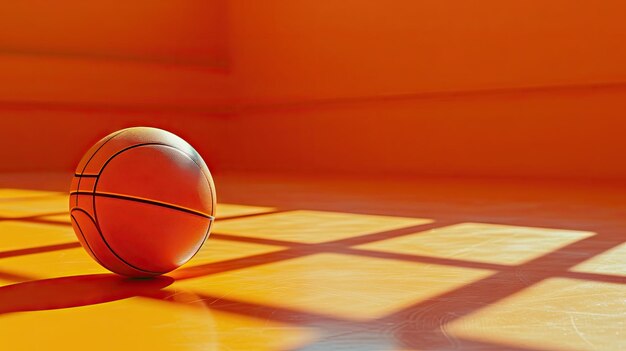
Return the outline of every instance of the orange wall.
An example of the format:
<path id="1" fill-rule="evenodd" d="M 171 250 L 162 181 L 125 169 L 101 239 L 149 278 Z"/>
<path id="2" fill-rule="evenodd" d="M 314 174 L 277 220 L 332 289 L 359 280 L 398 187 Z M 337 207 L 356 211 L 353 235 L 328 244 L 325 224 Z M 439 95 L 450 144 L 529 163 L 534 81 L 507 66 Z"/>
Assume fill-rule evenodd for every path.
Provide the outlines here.
<path id="1" fill-rule="evenodd" d="M 119 129 L 138 125 L 159 127 L 173 132 L 187 140 L 205 157 L 207 163 L 212 170 L 219 169 L 219 151 L 223 149 L 219 144 L 218 138 L 223 127 L 223 120 L 217 115 L 198 112 L 157 111 L 92 108 L 81 108 L 58 106 L 5 106 L 0 112 L 0 133 L 2 137 L 2 148 L 0 152 L 0 169 L 4 171 L 73 171 L 86 150 L 103 137 Z"/>
<path id="2" fill-rule="evenodd" d="M 2 17 L 0 24 L 1 41 L 4 54 L 9 53 L 51 56 L 74 57 L 178 63 L 225 66 L 226 34 L 226 23 L 224 14 L 226 2 L 222 0 L 173 0 L 95 1 L 61 0 L 53 2 L 38 0 L 5 1 L 0 6 Z"/>
<path id="3" fill-rule="evenodd" d="M 626 81 L 626 22 L 623 15 L 626 11 L 626 2 L 619 0 L 581 1 L 561 0 L 485 0 L 479 1 L 433 0 L 420 1 L 410 0 L 382 1 L 344 0 L 340 1 L 286 0 L 252 1 L 236 0 L 230 2 L 230 42 L 238 96 L 243 102 L 307 100 L 455 91 L 589 84 Z"/>
<path id="4" fill-rule="evenodd" d="M 226 169 L 319 173 L 471 176 L 577 178 L 582 179 L 626 179 L 626 163 L 624 159 L 626 148 L 624 113 L 626 109 L 626 85 L 602 87 L 515 91 L 414 97 L 306 104 L 246 109 L 228 121 L 225 140 L 219 145 L 238 157 L 227 158 L 220 166 Z"/>
<path id="5" fill-rule="evenodd" d="M 230 28 L 233 84 L 241 108 L 229 124 L 224 144 L 235 157 L 227 160 L 226 169 L 298 171 L 329 173 L 440 174 L 447 175 L 600 178 L 626 178 L 626 162 L 621 161 L 626 150 L 626 32 L 626 2 L 617 0 L 588 2 L 515 0 L 455 1 L 283 1 L 278 0 L 258 2 L 230 1 Z"/>
<path id="6" fill-rule="evenodd" d="M 18 2 L 3 2 L 0 6 L 0 88 L 0 103 L 49 103 L 67 105 L 154 107 L 202 108 L 208 105 L 222 102 L 230 96 L 227 75 L 228 52 L 224 0 L 194 1 L 91 1 L 65 0 L 52 2 L 27 0 Z"/>
<path id="7" fill-rule="evenodd" d="M 0 171 L 49 170 L 72 170 L 86 149 L 103 136 L 118 129 L 135 125 L 157 126 L 171 130 L 186 138 L 205 154 L 213 155 L 222 106 L 231 98 L 225 0 L 191 1 L 89 1 L 65 0 L 52 2 L 28 0 L 0 3 Z M 206 157 L 209 164 L 215 164 L 214 157 Z"/>
<path id="8" fill-rule="evenodd" d="M 0 5 L 0 99 L 0 136 L 3 141 L 0 170 L 66 169 L 76 162 L 86 145 L 115 128 L 139 124 L 166 127 L 191 140 L 217 171 L 235 170 L 322 173 L 424 174 L 588 178 L 626 178 L 626 163 L 619 161 L 626 148 L 624 117 L 626 94 L 626 23 L 622 19 L 626 3 L 617 0 L 573 3 L 569 1 L 373 1 L 253 1 L 235 0 L 96 3 L 65 1 L 51 6 L 45 2 Z"/>

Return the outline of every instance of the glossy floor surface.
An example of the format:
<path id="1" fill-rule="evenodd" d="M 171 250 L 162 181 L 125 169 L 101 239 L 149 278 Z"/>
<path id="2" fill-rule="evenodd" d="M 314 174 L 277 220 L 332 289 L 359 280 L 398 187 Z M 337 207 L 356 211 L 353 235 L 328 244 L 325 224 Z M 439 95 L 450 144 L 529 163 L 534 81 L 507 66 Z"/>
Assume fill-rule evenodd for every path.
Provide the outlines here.
<path id="1" fill-rule="evenodd" d="M 224 350 L 266 350 L 281 351 L 354 350 L 622 350 L 626 349 L 626 190 L 618 185 L 470 180 L 294 179 L 264 176 L 217 176 L 218 218 L 213 233 L 199 254 L 182 268 L 158 279 L 130 280 L 113 275 L 98 266 L 80 247 L 69 223 L 66 191 L 70 176 L 60 174 L 0 174 L 0 348 L 7 350 L 59 349 Z"/>

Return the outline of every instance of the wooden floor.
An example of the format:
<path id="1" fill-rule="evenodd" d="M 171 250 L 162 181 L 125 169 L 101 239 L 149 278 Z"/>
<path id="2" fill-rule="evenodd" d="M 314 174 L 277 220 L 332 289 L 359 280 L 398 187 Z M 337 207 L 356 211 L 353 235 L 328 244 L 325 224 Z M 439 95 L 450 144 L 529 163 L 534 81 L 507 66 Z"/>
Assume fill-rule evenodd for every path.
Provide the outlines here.
<path id="1" fill-rule="evenodd" d="M 150 280 L 130 280 L 113 275 L 98 266 L 79 246 L 68 220 L 67 203 L 68 174 L 0 174 L 0 348 L 4 350 L 88 349 L 93 350 L 264 350 L 285 351 L 352 350 L 626 350 L 626 189 L 610 185 L 480 180 L 304 179 L 264 176 L 217 176 L 218 220 L 202 251 L 190 263 L 166 276 Z"/>

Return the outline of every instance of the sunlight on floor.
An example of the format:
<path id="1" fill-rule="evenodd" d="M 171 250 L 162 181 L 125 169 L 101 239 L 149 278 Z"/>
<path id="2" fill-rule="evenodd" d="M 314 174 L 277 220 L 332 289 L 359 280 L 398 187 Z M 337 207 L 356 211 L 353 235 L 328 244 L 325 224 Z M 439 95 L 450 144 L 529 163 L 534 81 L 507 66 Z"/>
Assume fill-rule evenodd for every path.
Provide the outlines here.
<path id="1" fill-rule="evenodd" d="M 626 276 L 626 243 L 622 243 L 622 244 L 604 252 L 591 258 L 572 268 L 571 270 L 575 272 L 597 273 Z"/>
<path id="2" fill-rule="evenodd" d="M 553 229 L 490 224 L 484 223 L 462 223 L 454 225 L 433 229 L 426 232 L 419 232 L 393 239 L 370 243 L 359 246 L 361 248 L 390 252 L 448 258 L 462 259 L 472 261 L 501 264 L 519 264 L 538 257 L 574 242 L 595 235 L 591 232 Z"/>
<path id="3" fill-rule="evenodd" d="M 621 350 L 626 348 L 626 286 L 619 284 L 592 282 L 571 279 L 553 278 L 537 284 L 506 298 L 471 315 L 457 320 L 447 327 L 447 330 L 456 336 L 514 346 L 518 345 L 539 349 L 547 348 L 554 350 Z"/>
<path id="4" fill-rule="evenodd" d="M 232 221 L 217 222 L 214 230 L 219 233 L 232 234 L 247 237 L 256 237 L 306 243 L 317 243 L 379 232 L 433 222 L 428 219 L 393 217 L 331 212 L 297 210 L 281 213 L 271 214 Z"/>
<path id="5" fill-rule="evenodd" d="M 454 310 L 431 326 L 459 343 L 474 342 L 494 348 L 514 347 L 524 350 L 581 350 L 626 348 L 626 316 L 625 285 L 618 280 L 626 274 L 622 260 L 626 252 L 626 246 L 602 242 L 596 256 L 586 257 L 585 245 L 576 250 L 570 247 L 581 241 L 594 239 L 597 234 L 591 231 L 475 222 L 439 223 L 436 218 L 423 218 L 219 203 L 213 235 L 187 265 L 163 278 L 163 286 L 150 286 L 110 274 L 91 259 L 78 243 L 68 220 L 68 196 L 55 192 L 0 188 L 0 345 L 14 349 L 63 348 L 63 339 L 57 336 L 72 331 L 72 344 L 90 344 L 95 349 L 106 350 L 120 346 L 157 350 L 179 349 L 232 350 L 314 350 L 344 346 L 351 349 L 378 347 L 382 350 L 417 350 L 421 348 L 402 346 L 409 341 L 421 342 L 425 349 L 435 345 L 421 340 L 419 330 L 407 340 L 396 340 L 396 332 L 389 334 L 389 316 L 397 316 L 393 323 L 410 329 L 413 316 L 428 317 L 429 304 L 464 301 L 458 292 L 470 285 L 477 286 L 496 275 L 500 269 L 527 269 L 524 274 L 533 274 L 535 268 L 523 265 L 565 250 L 573 265 L 564 270 L 542 267 L 548 277 L 493 302 L 474 306 L 472 312 L 455 317 Z M 350 345 L 342 344 L 341 334 L 363 333 L 363 342 Z M 23 330 L 40 330 L 37 339 L 21 338 Z M 360 239 L 359 244 L 352 244 L 350 239 Z"/>

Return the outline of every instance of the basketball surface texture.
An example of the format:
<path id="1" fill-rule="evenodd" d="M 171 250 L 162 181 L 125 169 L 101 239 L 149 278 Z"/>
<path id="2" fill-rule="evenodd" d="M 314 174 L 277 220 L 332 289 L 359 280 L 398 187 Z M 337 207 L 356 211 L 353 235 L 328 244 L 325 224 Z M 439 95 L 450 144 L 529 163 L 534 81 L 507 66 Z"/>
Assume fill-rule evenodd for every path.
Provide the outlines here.
<path id="1" fill-rule="evenodd" d="M 154 128 L 136 127 L 121 130 L 111 134 L 99 141 L 84 155 L 77 168 L 71 184 L 70 197 L 70 210 L 72 226 L 82 246 L 98 263 L 112 272 L 131 277 L 145 277 L 159 275 L 173 270 L 190 260 L 201 247 L 208 237 L 214 217 L 215 193 L 212 177 L 206 165 L 198 153 L 185 141 L 172 133 Z"/>

